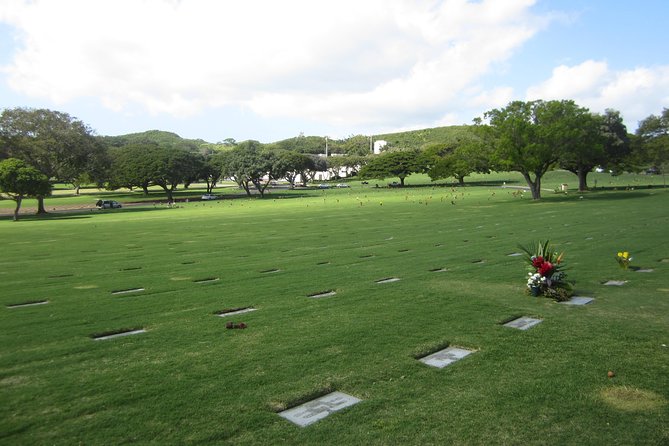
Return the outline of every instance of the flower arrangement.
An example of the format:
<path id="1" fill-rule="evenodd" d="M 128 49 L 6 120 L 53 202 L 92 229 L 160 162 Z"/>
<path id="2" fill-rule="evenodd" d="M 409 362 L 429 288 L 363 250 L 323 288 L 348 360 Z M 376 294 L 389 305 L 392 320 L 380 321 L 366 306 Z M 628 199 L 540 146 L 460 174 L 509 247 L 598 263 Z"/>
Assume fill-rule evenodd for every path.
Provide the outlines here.
<path id="1" fill-rule="evenodd" d="M 573 294 L 573 289 L 571 284 L 566 279 L 563 262 L 564 253 L 559 253 L 551 246 L 549 240 L 542 242 L 537 242 L 533 245 L 529 247 L 519 246 L 519 248 L 525 252 L 529 270 L 527 284 L 527 289 L 530 294 L 534 296 L 544 296 L 560 301 L 568 300 Z"/>
<path id="2" fill-rule="evenodd" d="M 619 265 L 622 269 L 628 269 L 630 264 L 632 260 L 632 258 L 629 253 L 630 252 L 625 251 L 623 252 L 618 252 L 616 257 L 615 258 Z"/>

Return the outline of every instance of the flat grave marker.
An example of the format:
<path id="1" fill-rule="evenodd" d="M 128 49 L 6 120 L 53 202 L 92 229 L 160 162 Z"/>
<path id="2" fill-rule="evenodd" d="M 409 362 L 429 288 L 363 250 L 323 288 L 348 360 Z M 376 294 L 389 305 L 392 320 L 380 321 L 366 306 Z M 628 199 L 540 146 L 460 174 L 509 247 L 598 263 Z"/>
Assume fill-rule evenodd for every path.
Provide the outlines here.
<path id="1" fill-rule="evenodd" d="M 333 290 L 327 290 L 308 295 L 307 297 L 312 298 L 321 298 L 335 296 L 337 291 Z"/>
<path id="2" fill-rule="evenodd" d="M 520 317 L 503 324 L 503 326 L 517 329 L 522 330 L 526 330 L 537 325 L 544 320 L 528 317 Z"/>
<path id="3" fill-rule="evenodd" d="M 524 254 L 516 252 L 515 252 L 513 253 L 507 254 L 507 256 L 512 257 L 522 256 Z"/>
<path id="4" fill-rule="evenodd" d="M 473 353 L 473 351 L 461 348 L 453 347 L 449 347 L 419 359 L 419 361 L 427 365 L 439 368 L 443 368 Z"/>
<path id="5" fill-rule="evenodd" d="M 37 301 L 33 301 L 15 304 L 6 305 L 7 308 L 18 308 L 36 306 L 48 304 L 50 302 L 47 300 L 41 300 Z"/>
<path id="6" fill-rule="evenodd" d="M 447 272 L 448 270 L 447 268 L 443 267 L 441 268 L 435 268 L 428 271 L 432 272 Z"/>
<path id="7" fill-rule="evenodd" d="M 643 268 L 635 271 L 635 272 L 640 273 L 650 273 L 654 272 L 654 269 L 648 268 Z"/>
<path id="8" fill-rule="evenodd" d="M 288 420 L 301 427 L 304 427 L 316 422 L 338 411 L 356 404 L 362 400 L 344 393 L 336 391 L 326 395 L 292 408 L 279 412 L 279 416 Z"/>
<path id="9" fill-rule="evenodd" d="M 105 335 L 97 336 L 93 336 L 93 340 L 99 341 L 97 340 L 106 340 L 121 337 L 138 334 L 147 332 L 143 329 L 135 329 L 137 330 L 132 330 Z"/>
<path id="10" fill-rule="evenodd" d="M 220 278 L 214 277 L 208 277 L 210 278 L 206 278 L 194 280 L 192 281 L 195 283 L 201 284 L 208 283 L 216 282 L 220 280 Z"/>
<path id="11" fill-rule="evenodd" d="M 131 289 L 115 290 L 110 293 L 114 295 L 127 294 L 132 293 L 141 292 L 145 290 L 144 288 L 129 288 Z"/>
<path id="12" fill-rule="evenodd" d="M 570 299 L 571 300 L 559 302 L 561 304 L 570 305 L 581 306 L 589 304 L 595 300 L 594 298 L 590 297 L 579 296 L 575 296 Z"/>
<path id="13" fill-rule="evenodd" d="M 225 317 L 229 316 L 242 314 L 252 312 L 258 310 L 255 308 L 251 307 L 247 307 L 245 308 L 240 308 L 228 310 L 224 310 L 215 314 L 220 317 Z"/>
<path id="14" fill-rule="evenodd" d="M 395 282 L 399 281 L 402 279 L 395 277 L 389 277 L 391 278 L 387 278 L 381 279 L 376 281 L 377 284 L 383 284 Z"/>
<path id="15" fill-rule="evenodd" d="M 608 286 L 622 286 L 628 281 L 614 280 L 609 280 L 605 282 L 604 281 L 603 285 Z"/>
<path id="16" fill-rule="evenodd" d="M 269 269 L 261 271 L 259 272 L 262 274 L 268 274 L 277 273 L 281 271 L 280 269 L 275 268 L 273 269 Z"/>

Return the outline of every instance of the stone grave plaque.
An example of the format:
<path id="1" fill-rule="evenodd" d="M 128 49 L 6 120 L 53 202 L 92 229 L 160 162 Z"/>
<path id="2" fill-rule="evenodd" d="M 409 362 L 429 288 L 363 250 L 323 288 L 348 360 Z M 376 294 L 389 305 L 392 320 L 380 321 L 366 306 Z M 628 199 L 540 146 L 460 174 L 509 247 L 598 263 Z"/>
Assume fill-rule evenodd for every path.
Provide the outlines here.
<path id="1" fill-rule="evenodd" d="M 209 277 L 211 278 L 207 278 L 195 280 L 193 281 L 194 283 L 203 284 L 215 282 L 219 281 L 221 279 L 214 277 Z"/>
<path id="2" fill-rule="evenodd" d="M 516 319 L 515 319 L 504 324 L 502 324 L 506 327 L 515 328 L 521 330 L 527 330 L 532 327 L 542 322 L 542 320 L 529 317 L 521 317 Z"/>
<path id="3" fill-rule="evenodd" d="M 623 286 L 627 281 L 614 280 L 610 280 L 603 283 L 606 286 Z"/>
<path id="4" fill-rule="evenodd" d="M 573 305 L 580 306 L 588 304 L 594 301 L 594 298 L 591 297 L 575 296 L 570 299 L 571 300 L 560 302 L 559 303 L 567 305 Z"/>
<path id="5" fill-rule="evenodd" d="M 299 426 L 304 427 L 322 419 L 333 413 L 358 403 L 362 400 L 340 392 L 333 392 L 329 394 L 284 411 L 280 412 L 279 415 Z"/>
<path id="6" fill-rule="evenodd" d="M 383 284 L 395 282 L 402 280 L 399 278 L 393 277 L 391 278 L 387 278 L 376 281 L 377 284 Z"/>
<path id="7" fill-rule="evenodd" d="M 434 367 L 441 368 L 445 367 L 465 357 L 473 352 L 470 350 L 454 347 L 449 347 L 445 349 L 419 359 L 423 363 Z"/>
<path id="8" fill-rule="evenodd" d="M 515 253 L 511 253 L 506 256 L 513 257 L 521 256 L 523 255 L 522 253 L 514 252 Z"/>
<path id="9" fill-rule="evenodd" d="M 655 271 L 652 269 L 646 268 L 644 269 L 639 269 L 635 271 L 638 273 L 650 273 Z"/>
<path id="10" fill-rule="evenodd" d="M 118 333 L 103 336 L 95 337 L 94 340 L 106 340 L 115 338 L 120 337 L 144 333 L 147 331 L 143 329 L 137 329 L 139 330 L 135 330 Z"/>
<path id="11" fill-rule="evenodd" d="M 144 288 L 131 288 L 133 289 L 129 289 L 112 291 L 111 294 L 116 295 L 132 293 L 140 292 L 144 291 Z"/>
<path id="12" fill-rule="evenodd" d="M 329 291 L 325 291 L 312 294 L 311 294 L 306 297 L 313 298 L 321 298 L 335 296 L 337 291 L 333 290 L 327 290 Z"/>
<path id="13" fill-rule="evenodd" d="M 42 301 L 37 301 L 21 303 L 17 304 L 6 305 L 7 308 L 18 308 L 36 306 L 48 304 L 50 302 L 47 300 L 40 300 Z"/>
<path id="14" fill-rule="evenodd" d="M 256 311 L 256 308 L 252 308 L 251 307 L 247 308 L 244 308 L 225 312 L 216 314 L 220 317 L 225 317 L 229 316 L 242 314 L 251 312 Z"/>

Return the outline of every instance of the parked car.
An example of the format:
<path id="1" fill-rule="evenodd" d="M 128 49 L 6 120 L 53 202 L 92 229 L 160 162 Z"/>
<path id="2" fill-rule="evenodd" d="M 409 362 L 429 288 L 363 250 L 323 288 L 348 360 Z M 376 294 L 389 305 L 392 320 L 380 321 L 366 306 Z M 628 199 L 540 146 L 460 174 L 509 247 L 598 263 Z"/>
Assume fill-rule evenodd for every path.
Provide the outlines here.
<path id="1" fill-rule="evenodd" d="M 212 194 L 205 194 L 201 196 L 202 201 L 203 200 L 215 200 L 219 198 L 216 195 Z"/>
<path id="2" fill-rule="evenodd" d="M 336 187 L 339 188 L 349 188 L 350 186 L 348 184 L 344 183 L 340 183 L 336 184 Z"/>
<path id="3" fill-rule="evenodd" d="M 120 203 L 114 200 L 99 200 L 96 202 L 96 206 L 101 209 L 110 209 L 121 208 L 122 206 Z"/>
<path id="4" fill-rule="evenodd" d="M 321 189 L 329 189 L 330 186 L 327 184 L 322 183 L 318 185 L 318 188 Z"/>

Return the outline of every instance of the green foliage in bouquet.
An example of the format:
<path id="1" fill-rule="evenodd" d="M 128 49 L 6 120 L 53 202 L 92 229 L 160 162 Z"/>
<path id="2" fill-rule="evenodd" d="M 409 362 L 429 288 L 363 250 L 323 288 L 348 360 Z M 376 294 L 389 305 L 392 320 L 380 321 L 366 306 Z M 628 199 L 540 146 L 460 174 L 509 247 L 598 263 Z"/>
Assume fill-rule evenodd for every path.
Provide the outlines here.
<path id="1" fill-rule="evenodd" d="M 525 254 L 525 260 L 527 261 L 529 270 L 527 284 L 528 293 L 534 296 L 544 296 L 559 301 L 567 301 L 573 294 L 573 288 L 571 283 L 566 280 L 565 268 L 563 262 L 564 253 L 556 251 L 547 239 L 545 242 L 536 242 L 528 247 L 519 245 L 519 247 Z"/>

